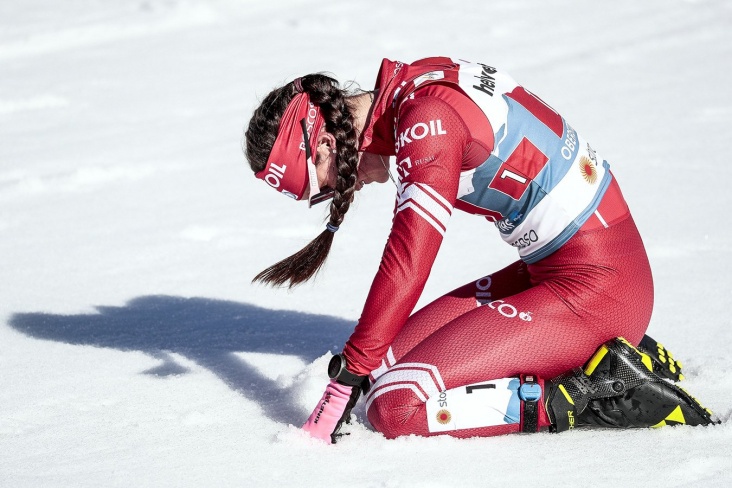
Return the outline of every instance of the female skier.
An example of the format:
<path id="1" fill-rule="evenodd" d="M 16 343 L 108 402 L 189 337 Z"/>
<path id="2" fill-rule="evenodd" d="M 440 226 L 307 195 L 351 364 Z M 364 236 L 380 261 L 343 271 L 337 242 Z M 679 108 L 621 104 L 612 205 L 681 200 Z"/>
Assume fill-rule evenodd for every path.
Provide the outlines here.
<path id="1" fill-rule="evenodd" d="M 608 163 L 557 112 L 502 71 L 485 64 L 435 57 L 408 64 L 383 60 L 373 92 L 348 93 L 333 79 L 319 73 L 303 76 L 270 93 L 255 111 L 246 132 L 246 156 L 256 176 L 287 196 L 314 204 L 332 197 L 327 228 L 303 250 L 263 271 L 255 279 L 269 284 L 294 286 L 312 277 L 321 266 L 356 192 L 366 184 L 394 179 L 398 186 L 392 229 L 360 319 L 342 352 L 332 358 L 328 371 L 331 381 L 303 428 L 314 436 L 333 443 L 361 393 L 366 393 L 366 411 L 372 426 L 389 438 L 408 434 L 468 437 L 543 430 L 561 431 L 581 426 L 642 427 L 677 423 L 712 424 L 711 413 L 678 387 L 660 377 L 680 379 L 678 365 L 650 338 L 637 350 L 649 323 L 653 301 L 653 280 L 643 243 Z M 521 260 L 455 290 L 412 315 L 442 241 L 453 208 L 468 212 L 493 222 L 504 241 L 517 249 Z"/>

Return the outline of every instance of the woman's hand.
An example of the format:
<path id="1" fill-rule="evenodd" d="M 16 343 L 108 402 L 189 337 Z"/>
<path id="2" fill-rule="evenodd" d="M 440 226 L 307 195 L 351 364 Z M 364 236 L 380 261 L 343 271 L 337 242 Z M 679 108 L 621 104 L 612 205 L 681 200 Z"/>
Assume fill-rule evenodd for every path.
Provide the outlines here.
<path id="1" fill-rule="evenodd" d="M 323 440 L 329 444 L 335 443 L 340 436 L 339 432 L 343 422 L 349 423 L 351 410 L 355 405 L 361 393 L 361 388 L 357 386 L 348 386 L 331 379 L 321 399 L 302 428 L 312 436 Z"/>

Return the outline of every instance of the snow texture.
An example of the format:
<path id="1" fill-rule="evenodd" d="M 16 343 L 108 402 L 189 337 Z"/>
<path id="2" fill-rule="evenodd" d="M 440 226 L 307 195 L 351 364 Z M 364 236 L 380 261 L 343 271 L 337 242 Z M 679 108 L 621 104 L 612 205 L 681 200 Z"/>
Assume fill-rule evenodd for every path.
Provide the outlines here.
<path id="1" fill-rule="evenodd" d="M 612 3 L 544 0 L 344 2 L 328 1 L 142 0 L 123 2 L 92 0 L 0 2 L 0 487 L 246 486 L 453 487 L 516 486 L 730 486 L 732 482 L 732 377 L 730 369 L 732 228 L 730 218 L 732 167 L 726 154 L 732 120 L 732 4 L 724 0 L 619 0 Z M 342 347 L 359 315 L 389 229 L 394 187 L 374 184 L 363 190 L 337 237 L 328 263 L 315 282 L 290 292 L 250 284 L 259 270 L 299 248 L 322 229 L 324 213 L 279 197 L 252 176 L 241 151 L 243 130 L 256 103 L 272 88 L 302 74 L 324 70 L 371 88 L 382 56 L 407 61 L 430 55 L 451 55 L 501 66 L 559 110 L 611 163 L 647 245 L 658 288 L 650 332 L 686 363 L 686 387 L 725 421 L 713 428 L 678 427 L 638 431 L 592 431 L 456 440 L 448 437 L 387 440 L 370 428 L 361 406 L 349 436 L 336 446 L 325 446 L 298 430 L 324 389 L 327 358 Z M 483 220 L 457 213 L 418 307 L 463 283 L 503 267 L 517 256 Z"/>

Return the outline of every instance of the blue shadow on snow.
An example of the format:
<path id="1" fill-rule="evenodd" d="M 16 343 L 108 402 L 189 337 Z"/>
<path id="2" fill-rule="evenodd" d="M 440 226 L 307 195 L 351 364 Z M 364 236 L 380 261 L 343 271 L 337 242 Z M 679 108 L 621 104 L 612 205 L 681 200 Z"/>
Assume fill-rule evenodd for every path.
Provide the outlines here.
<path id="1" fill-rule="evenodd" d="M 160 360 L 163 364 L 142 373 L 160 376 L 185 374 L 188 369 L 176 363 L 170 353 L 180 354 L 213 372 L 231 388 L 261 406 L 264 413 L 273 421 L 299 425 L 309 413 L 298 407 L 290 391 L 283 388 L 231 353 L 248 352 L 294 355 L 309 363 L 329 350 L 340 350 L 353 329 L 353 322 L 329 316 L 267 309 L 244 303 L 203 298 L 188 298 L 168 296 L 143 296 L 132 300 L 122 307 L 99 306 L 96 314 L 58 315 L 43 313 L 16 313 L 10 320 L 10 327 L 31 337 L 78 345 L 87 345 L 127 351 L 140 351 Z"/>

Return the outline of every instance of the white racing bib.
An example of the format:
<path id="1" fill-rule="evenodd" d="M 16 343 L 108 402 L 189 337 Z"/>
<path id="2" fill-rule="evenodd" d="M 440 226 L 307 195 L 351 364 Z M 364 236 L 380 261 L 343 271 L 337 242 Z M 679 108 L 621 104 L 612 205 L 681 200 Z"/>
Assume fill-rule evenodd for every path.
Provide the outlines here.
<path id="1" fill-rule="evenodd" d="M 519 423 L 520 419 L 520 400 L 518 394 L 520 383 L 519 378 L 503 378 L 464 386 L 444 391 L 430 397 L 426 403 L 426 409 L 429 431 L 435 433 L 467 429 Z"/>

